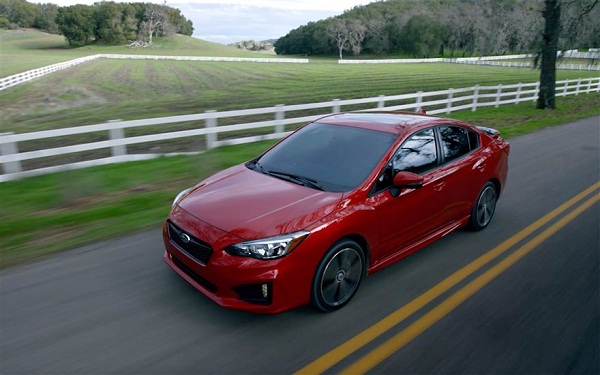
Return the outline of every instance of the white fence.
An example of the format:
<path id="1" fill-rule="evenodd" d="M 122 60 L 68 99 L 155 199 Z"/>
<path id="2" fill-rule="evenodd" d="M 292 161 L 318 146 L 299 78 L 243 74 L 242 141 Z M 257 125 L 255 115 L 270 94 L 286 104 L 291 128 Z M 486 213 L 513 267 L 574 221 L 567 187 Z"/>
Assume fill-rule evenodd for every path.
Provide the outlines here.
<path id="1" fill-rule="evenodd" d="M 58 70 L 64 69 L 86 62 L 101 58 L 114 59 L 129 59 L 152 60 L 200 61 L 225 62 L 243 62 L 266 63 L 309 63 L 308 59 L 267 58 L 249 58 L 227 57 L 213 57 L 191 56 L 166 56 L 144 55 L 103 54 L 99 54 L 76 59 L 61 63 L 55 64 L 45 67 L 31 70 L 0 79 L 0 91 L 4 90 L 8 88 L 54 72 Z"/>
<path id="2" fill-rule="evenodd" d="M 103 54 L 98 54 L 27 71 L 0 79 L 0 91 L 62 69 L 68 68 L 86 62 L 101 58 L 116 59 L 168 60 L 185 61 L 241 62 L 268 63 L 309 63 L 309 59 L 268 58 L 209 57 L 197 56 L 169 56 L 147 55 Z M 498 60 L 505 60 L 531 58 L 532 54 L 523 54 L 519 55 L 489 56 L 461 58 L 438 58 L 416 59 L 390 59 L 368 60 L 338 60 L 338 64 L 381 64 L 404 63 L 463 63 L 481 65 L 490 65 L 506 67 L 533 67 L 532 63 L 513 63 L 507 64 L 499 63 Z M 589 59 L 600 59 L 600 52 L 587 52 L 567 51 L 558 53 L 559 57 Z M 588 64 L 558 64 L 557 69 L 582 70 L 600 70 L 600 66 Z"/>
<path id="3" fill-rule="evenodd" d="M 127 146 L 179 139 L 193 139 L 202 141 L 206 149 L 227 145 L 248 143 L 268 139 L 278 139 L 288 134 L 296 125 L 308 122 L 327 114 L 340 112 L 342 108 L 362 106 L 362 110 L 376 109 L 381 110 L 418 110 L 425 108 L 428 114 L 437 114 L 469 109 L 475 111 L 479 108 L 537 100 L 539 82 L 492 86 L 478 86 L 464 88 L 347 100 L 334 100 L 327 102 L 288 106 L 280 105 L 264 108 L 220 112 L 210 111 L 197 114 L 128 121 L 114 121 L 102 124 L 17 134 L 1 134 L 0 139 L 0 162 L 3 168 L 0 183 L 30 176 L 111 163 L 155 158 L 166 154 L 152 152 L 151 148 L 143 153 L 128 153 Z M 581 93 L 600 92 L 600 77 L 584 79 L 557 81 L 556 96 L 577 95 Z M 42 149 L 34 149 L 38 142 L 30 142 L 79 135 L 78 142 L 98 132 L 105 133 L 104 140 Z M 165 133 L 125 136 L 125 130 L 158 125 L 184 123 L 192 122 L 192 128 Z M 218 126 L 218 119 L 226 119 L 229 123 L 240 117 L 272 115 L 272 120 L 247 122 Z M 264 131 L 265 128 L 272 128 L 271 133 L 218 140 L 219 135 L 239 131 Z M 110 150 L 110 156 L 74 162 L 78 153 L 88 152 L 93 150 Z M 22 162 L 59 157 L 56 165 L 41 167 L 23 168 Z M 285 113 L 300 112 L 301 116 L 288 118 Z M 20 145 L 26 145 L 27 152 L 19 152 Z M 286 125 L 295 125 L 286 131 Z M 307 111 L 312 111 L 311 115 L 306 115 Z M 202 122 L 203 126 L 198 126 L 197 122 Z"/>
<path id="4" fill-rule="evenodd" d="M 464 61 L 453 61 L 453 63 L 476 65 L 496 66 L 503 67 L 532 68 L 534 68 L 533 63 L 525 62 L 496 61 L 481 61 L 468 60 Z M 557 69 L 568 70 L 579 70 L 596 71 L 600 71 L 600 65 L 584 64 L 556 64 Z"/>
<path id="5" fill-rule="evenodd" d="M 79 64 L 98 59 L 101 55 L 94 55 L 92 56 L 84 57 L 60 63 L 55 64 L 41 68 L 31 70 L 21 73 L 13 75 L 0 79 L 0 91 L 8 88 L 54 72 L 60 70 L 68 68 Z"/>
<path id="6" fill-rule="evenodd" d="M 452 63 L 506 67 L 529 68 L 534 68 L 533 63 L 529 62 L 513 62 L 504 60 L 530 59 L 534 56 L 530 54 L 524 54 L 520 55 L 490 56 L 458 58 L 435 58 L 413 59 L 383 59 L 361 60 L 354 59 L 348 60 L 338 60 L 338 64 L 390 64 L 413 63 Z M 597 64 L 600 59 L 600 53 L 584 52 L 586 53 L 569 51 L 566 53 L 558 52 L 558 58 L 571 58 L 590 59 L 590 64 L 557 64 L 557 69 L 570 70 L 577 70 L 600 71 L 600 65 L 594 65 L 593 62 Z"/>

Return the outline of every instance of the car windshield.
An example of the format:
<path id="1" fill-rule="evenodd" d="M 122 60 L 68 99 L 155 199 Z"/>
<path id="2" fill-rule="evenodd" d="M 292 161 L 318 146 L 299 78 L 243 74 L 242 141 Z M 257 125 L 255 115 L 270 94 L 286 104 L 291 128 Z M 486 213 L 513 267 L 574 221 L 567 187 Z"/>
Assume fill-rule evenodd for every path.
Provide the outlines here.
<path id="1" fill-rule="evenodd" d="M 301 129 L 280 143 L 261 157 L 247 164 L 248 168 L 279 178 L 285 179 L 311 188 L 334 192 L 343 192 L 352 190 L 361 184 L 369 175 L 386 152 L 391 146 L 396 138 L 394 134 L 352 127 L 317 123 L 312 123 Z"/>

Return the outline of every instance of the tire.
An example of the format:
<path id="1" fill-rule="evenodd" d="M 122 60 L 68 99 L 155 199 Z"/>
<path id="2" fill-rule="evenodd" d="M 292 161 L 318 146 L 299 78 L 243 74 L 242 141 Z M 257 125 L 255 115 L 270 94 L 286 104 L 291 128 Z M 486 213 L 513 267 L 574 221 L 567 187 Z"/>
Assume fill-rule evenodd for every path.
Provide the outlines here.
<path id="1" fill-rule="evenodd" d="M 346 239 L 338 242 L 331 247 L 319 264 L 316 270 L 311 291 L 311 303 L 315 308 L 324 312 L 329 312 L 337 310 L 343 307 L 350 301 L 357 291 L 363 276 L 366 264 L 363 250 L 356 242 Z"/>
<path id="2" fill-rule="evenodd" d="M 498 194 L 497 190 L 494 184 L 488 181 L 481 190 L 473 206 L 470 217 L 469 224 L 471 230 L 478 231 L 485 229 L 491 221 L 495 211 Z"/>

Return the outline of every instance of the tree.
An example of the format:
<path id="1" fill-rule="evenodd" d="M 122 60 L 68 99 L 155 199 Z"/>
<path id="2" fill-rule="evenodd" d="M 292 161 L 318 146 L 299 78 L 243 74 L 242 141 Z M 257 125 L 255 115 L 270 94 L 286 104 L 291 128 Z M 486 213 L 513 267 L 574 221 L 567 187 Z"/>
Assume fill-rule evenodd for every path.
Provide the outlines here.
<path id="1" fill-rule="evenodd" d="M 0 2 L 0 14 L 6 16 L 12 27 L 33 27 L 34 25 L 38 10 L 36 6 L 24 0 L 4 0 Z"/>
<path id="2" fill-rule="evenodd" d="M 122 7 L 114 2 L 104 1 L 96 5 L 96 10 L 95 14 L 96 22 L 96 38 L 107 44 L 123 44 L 126 40 L 122 25 L 122 15 L 123 11 Z"/>
<path id="3" fill-rule="evenodd" d="M 545 20 L 545 25 L 542 37 L 542 42 L 540 84 L 536 108 L 541 109 L 556 109 L 555 95 L 556 77 L 556 62 L 558 51 L 558 47 L 559 37 L 561 33 L 561 9 L 563 4 L 568 7 L 577 4 L 581 5 L 583 0 L 564 1 L 558 0 L 545 0 L 545 5 L 542 13 Z M 578 19 L 589 13 L 597 5 L 599 0 L 587 1 L 587 4 L 580 10 Z"/>
<path id="4" fill-rule="evenodd" d="M 58 31 L 58 26 L 56 23 L 56 19 L 58 12 L 59 7 L 54 4 L 46 3 L 48 4 L 38 4 L 38 11 L 34 23 L 34 27 L 44 30 L 50 33 L 57 34 L 59 30 Z"/>
<path id="5" fill-rule="evenodd" d="M 349 20 L 338 18 L 333 21 L 327 30 L 327 33 L 332 40 L 336 43 L 339 54 L 339 59 L 343 59 L 343 51 L 348 50 L 352 50 L 355 55 L 359 55 L 362 47 L 362 42 L 365 36 L 366 28 L 359 20 Z"/>
<path id="6" fill-rule="evenodd" d="M 442 26 L 430 17 L 423 15 L 418 15 L 411 18 L 402 29 L 401 36 L 401 44 L 405 52 L 415 57 L 429 57 L 436 54 L 439 50 L 443 42 L 442 34 L 443 34 Z"/>
<path id="7" fill-rule="evenodd" d="M 58 8 L 58 13 L 56 21 L 59 26 L 59 30 L 65 37 L 70 46 L 77 47 L 83 46 L 89 44 L 94 38 L 96 26 L 94 21 L 94 7 L 85 5 L 75 5 L 73 6 Z"/>
<path id="8" fill-rule="evenodd" d="M 375 18 L 368 21 L 366 25 L 366 31 L 365 38 L 363 44 L 363 49 L 373 54 L 381 54 L 389 52 L 389 39 L 388 35 L 386 31 L 386 21 L 382 18 Z"/>
<path id="9" fill-rule="evenodd" d="M 159 33 L 160 31 L 168 21 L 167 22 L 166 14 L 161 10 L 159 6 L 154 6 L 150 5 L 152 6 L 147 7 L 144 16 L 144 20 L 140 25 L 139 33 L 140 39 L 145 40 L 150 44 L 152 44 L 154 35 Z"/>
<path id="10" fill-rule="evenodd" d="M 545 19 L 545 25 L 543 35 L 543 43 L 541 57 L 541 67 L 540 84 L 537 105 L 537 109 L 555 108 L 556 61 L 558 48 L 558 40 L 560 32 L 560 15 L 561 5 L 558 0 L 546 0 L 543 15 Z"/>

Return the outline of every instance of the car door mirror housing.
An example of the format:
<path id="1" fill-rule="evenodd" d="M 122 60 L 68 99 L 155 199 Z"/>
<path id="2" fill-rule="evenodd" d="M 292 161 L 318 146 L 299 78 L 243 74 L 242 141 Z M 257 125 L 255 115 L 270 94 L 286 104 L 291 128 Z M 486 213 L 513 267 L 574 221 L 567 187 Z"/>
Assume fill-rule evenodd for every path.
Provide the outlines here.
<path id="1" fill-rule="evenodd" d="M 393 184 L 395 187 L 413 189 L 421 188 L 423 185 L 423 180 L 424 180 L 422 176 L 411 172 L 401 171 L 396 173 L 393 180 Z"/>

